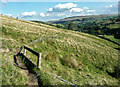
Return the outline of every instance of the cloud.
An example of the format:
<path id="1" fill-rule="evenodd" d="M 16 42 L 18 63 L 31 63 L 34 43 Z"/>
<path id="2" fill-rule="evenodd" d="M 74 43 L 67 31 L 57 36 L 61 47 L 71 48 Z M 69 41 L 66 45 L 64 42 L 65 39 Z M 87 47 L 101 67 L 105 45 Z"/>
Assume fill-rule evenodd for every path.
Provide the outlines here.
<path id="1" fill-rule="evenodd" d="M 45 17 L 45 14 L 44 13 L 40 13 L 41 18 L 42 17 Z"/>
<path id="2" fill-rule="evenodd" d="M 105 8 L 110 8 L 114 6 L 112 5 L 108 5 L 110 6 L 105 6 Z"/>
<path id="3" fill-rule="evenodd" d="M 47 10 L 48 12 L 53 11 L 53 8 L 50 8 Z"/>
<path id="4" fill-rule="evenodd" d="M 71 15 L 71 12 L 80 12 L 81 9 L 75 7 L 77 7 L 77 4 L 71 3 L 66 3 L 64 4 L 59 4 L 52 7 L 54 8 L 50 8 L 45 12 L 47 13 L 43 13 L 48 17 L 51 17 L 51 20 L 53 18 L 66 17 L 69 15 Z"/>
<path id="5" fill-rule="evenodd" d="M 84 10 L 80 8 L 73 8 L 69 10 L 71 11 L 69 12 L 82 12 Z"/>
<path id="6" fill-rule="evenodd" d="M 116 5 L 109 5 L 104 7 L 104 13 L 107 14 L 118 14 L 118 4 L 114 4 Z"/>
<path id="7" fill-rule="evenodd" d="M 38 16 L 37 13 L 34 11 L 30 12 L 26 12 L 22 13 L 20 17 L 22 18 L 31 19 L 37 19 L 38 21 L 38 19 L 42 21 L 42 20 L 47 21 L 49 21 L 53 19 L 60 19 L 73 16 L 84 16 L 88 14 L 88 15 L 92 14 L 90 15 L 94 14 L 95 10 L 91 9 L 90 9 L 87 7 L 81 7 L 81 8 L 76 5 L 78 4 L 72 3 L 66 3 L 62 4 L 58 4 L 54 6 L 53 7 L 48 9 L 49 10 L 45 10 L 47 11 L 43 13 L 42 11 Z"/>
<path id="8" fill-rule="evenodd" d="M 75 7 L 77 7 L 77 4 L 71 3 L 68 3 L 64 4 L 59 4 L 54 7 L 54 8 L 59 9 L 69 9 Z"/>
<path id="9" fill-rule="evenodd" d="M 5 6 L 7 3 L 7 1 L 5 0 L 3 0 L 1 1 L 2 7 L 6 7 Z"/>
<path id="10" fill-rule="evenodd" d="M 87 10 L 88 14 L 89 13 L 95 12 L 95 10 Z"/>
<path id="11" fill-rule="evenodd" d="M 84 10 L 90 9 L 87 7 L 83 7 L 83 11 Z"/>
<path id="12" fill-rule="evenodd" d="M 88 10 L 86 9 L 90 9 L 87 7 L 79 8 L 78 9 L 77 4 L 71 3 L 66 3 L 64 4 L 60 4 L 56 5 L 52 8 L 50 8 L 46 11 L 47 13 L 45 14 L 50 14 L 47 16 L 52 17 L 66 17 L 74 15 L 74 16 L 78 14 L 84 14 L 81 12 Z"/>
<path id="13" fill-rule="evenodd" d="M 56 15 L 60 17 L 61 16 L 66 16 L 68 14 L 64 13 L 60 13 Z"/>
<path id="14" fill-rule="evenodd" d="M 76 13 L 80 14 L 84 12 L 86 12 L 91 13 L 95 11 L 96 10 L 89 10 L 89 8 L 87 7 L 79 8 L 78 9 L 77 4 L 71 3 L 67 3 L 63 4 L 61 4 L 55 5 L 53 8 L 49 8 L 47 11 L 48 14 L 56 16 L 54 15 L 55 13 L 57 17 L 58 16 L 62 16 L 61 15 L 66 17 L 66 15 L 71 14 L 71 15 L 74 14 L 75 16 L 75 13 L 78 14 Z"/>
<path id="15" fill-rule="evenodd" d="M 9 2 L 24 2 L 24 0 L 6 0 Z"/>
<path id="16" fill-rule="evenodd" d="M 60 4 L 56 5 L 52 8 L 50 8 L 46 11 L 51 12 L 62 12 L 70 9 L 73 8 L 77 7 L 77 4 L 71 3 L 66 3 L 64 4 Z"/>
<path id="17" fill-rule="evenodd" d="M 11 14 L 3 14 L 10 17 L 13 15 Z"/>
<path id="18" fill-rule="evenodd" d="M 89 15 L 93 15 L 91 14 L 86 14 Z"/>
<path id="19" fill-rule="evenodd" d="M 7 4 L 7 1 L 6 0 L 2 0 L 1 3 L 4 4 L 2 3 Z"/>
<path id="20" fill-rule="evenodd" d="M 49 16 L 51 14 L 46 14 L 46 16 Z"/>
<path id="21" fill-rule="evenodd" d="M 21 15 L 19 16 L 24 17 L 28 17 L 35 16 L 37 13 L 34 11 L 30 11 L 32 12 L 25 12 L 21 13 Z"/>
<path id="22" fill-rule="evenodd" d="M 80 8 L 76 5 L 78 4 L 70 3 L 66 3 L 64 4 L 60 4 L 56 5 L 52 8 L 50 8 L 46 11 L 47 12 L 43 14 L 50 14 L 47 16 L 48 20 L 49 18 L 53 19 L 51 18 L 57 19 L 61 19 L 66 17 L 75 16 L 84 16 L 88 14 L 89 15 L 96 14 L 94 12 L 96 11 L 88 8 L 89 7 L 84 7 Z"/>

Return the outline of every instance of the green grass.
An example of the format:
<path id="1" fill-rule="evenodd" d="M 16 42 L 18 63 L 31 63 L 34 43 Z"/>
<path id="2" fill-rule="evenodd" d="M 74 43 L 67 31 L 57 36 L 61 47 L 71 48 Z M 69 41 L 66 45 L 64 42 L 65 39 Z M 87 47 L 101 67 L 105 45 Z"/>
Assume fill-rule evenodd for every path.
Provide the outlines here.
<path id="1" fill-rule="evenodd" d="M 53 72 L 53 70 L 55 74 L 55 72 L 59 75 L 64 77 L 62 78 L 69 80 L 67 81 L 72 81 L 71 79 L 75 80 L 73 79 L 81 78 L 81 74 L 79 73 L 81 72 L 84 73 L 88 73 L 90 74 L 95 73 L 95 77 L 93 76 L 91 77 L 94 81 L 98 75 L 99 78 L 99 74 L 101 74 L 106 77 L 107 73 L 105 72 L 106 70 L 110 72 L 114 72 L 112 67 L 111 64 L 114 66 L 115 66 L 117 61 L 112 61 L 108 59 L 110 58 L 114 60 L 116 54 L 116 58 L 117 58 L 117 54 L 111 53 L 113 52 L 112 48 L 104 49 L 105 47 L 103 48 L 99 47 L 94 42 L 95 48 L 96 49 L 92 49 L 86 46 L 85 46 L 81 43 L 79 43 L 83 46 L 75 45 L 75 43 L 70 43 L 73 45 L 65 44 L 68 42 L 64 43 L 61 43 L 60 37 L 59 40 L 55 41 L 57 39 L 55 38 L 51 39 L 53 40 L 48 40 L 40 43 L 40 42 L 37 43 L 33 45 L 33 49 L 35 49 L 37 51 L 41 51 L 42 53 L 42 61 L 43 66 L 42 67 L 44 72 L 46 71 L 45 68 L 48 68 L 46 69 L 50 72 Z M 84 78 L 82 78 L 86 83 L 81 83 L 83 84 L 87 84 L 87 82 L 85 79 L 86 78 L 86 74 L 84 75 L 83 73 Z M 50 65 L 49 68 L 44 65 L 43 63 Z M 71 76 L 72 75 L 72 77 L 67 76 L 67 75 L 69 72 Z M 95 67 L 103 68 L 103 70 L 99 70 L 98 68 Z M 79 82 L 75 82 L 74 84 L 79 84 Z M 92 47 L 93 43 L 92 42 L 90 47 Z M 78 39 L 76 36 L 75 38 L 77 38 L 76 41 L 78 41 Z M 114 55 L 114 57 L 111 57 L 111 55 Z M 37 48 L 34 48 L 35 45 L 37 47 Z M 71 39 L 74 38 L 75 37 L 71 37 Z M 109 75 L 108 78 L 110 79 Z M 68 70 L 71 69 L 71 71 Z M 39 45 L 39 47 L 38 47 L 37 46 Z M 47 69 L 52 69 L 50 70 Z M 76 75 L 78 76 L 73 76 Z M 70 36 L 68 37 L 70 38 Z M 64 41 L 66 41 L 65 39 Z M 72 72 L 73 74 L 71 74 Z M 55 42 L 57 43 L 54 43 Z M 106 66 L 103 66 L 104 65 Z M 80 69 L 80 72 L 79 71 Z"/>
<path id="2" fill-rule="evenodd" d="M 120 39 L 115 39 L 114 36 L 110 35 L 105 35 L 105 37 L 111 40 L 120 44 Z"/>
<path id="3" fill-rule="evenodd" d="M 112 24 L 108 26 L 108 27 L 112 29 L 117 28 L 119 28 L 120 26 L 120 24 Z"/>
<path id="4" fill-rule="evenodd" d="M 12 62 L 13 60 L 13 54 L 11 53 L 4 53 L 3 51 L 2 56 L 2 64 L 1 71 L 2 69 L 1 73 L 2 72 L 1 76 L 2 75 L 1 79 L 2 77 L 2 85 L 22 85 L 20 84 L 25 85 L 29 84 L 27 83 L 28 79 L 28 77 L 26 77 L 25 73 L 21 73 L 21 72 L 20 68 L 14 66 Z"/>
<path id="5" fill-rule="evenodd" d="M 2 16 L 2 28 L 3 26 L 2 33 L 2 43 L 4 43 L 2 47 L 2 52 L 3 54 L 2 60 L 7 62 L 10 60 L 11 62 L 9 63 L 10 67 L 4 66 L 6 68 L 1 71 L 9 73 L 8 76 L 12 74 L 12 72 L 9 72 L 11 70 L 19 70 L 14 72 L 21 74 L 20 75 L 20 77 L 16 75 L 15 74 L 16 78 L 15 78 L 13 74 L 13 81 L 6 81 L 6 83 L 3 79 L 3 84 L 19 84 L 19 83 L 23 84 L 27 84 L 27 77 L 23 75 L 20 73 L 20 69 L 18 69 L 14 66 L 13 65 L 13 55 L 15 54 L 16 50 L 15 48 L 17 48 L 24 45 L 24 44 L 38 52 L 42 52 L 42 63 L 41 70 L 43 78 L 43 83 L 52 85 L 53 84 L 57 85 L 60 84 L 67 84 L 63 82 L 54 77 L 59 76 L 64 79 L 74 84 L 87 85 L 117 85 L 119 80 L 115 78 L 110 76 L 106 71 L 111 72 L 109 73 L 114 73 L 114 68 L 117 64 L 118 60 L 118 51 L 114 48 L 119 46 L 110 42 L 95 36 L 83 33 L 67 30 L 57 28 L 47 25 L 43 24 L 39 24 L 32 22 L 11 18 L 4 16 Z M 34 63 L 36 62 L 35 58 L 36 57 L 29 53 L 29 55 L 27 54 L 28 57 L 31 58 Z M 44 40 L 28 45 L 28 44 L 33 41 L 41 38 Z M 14 80 L 20 78 L 19 82 L 14 83 Z M 6 77 L 4 78 L 9 80 L 12 79 L 6 76 Z M 7 74 L 3 73 L 3 77 Z M 7 72 L 6 70 L 10 70 Z M 39 71 L 37 72 L 41 74 Z M 3 55 L 7 54 L 6 56 Z"/>

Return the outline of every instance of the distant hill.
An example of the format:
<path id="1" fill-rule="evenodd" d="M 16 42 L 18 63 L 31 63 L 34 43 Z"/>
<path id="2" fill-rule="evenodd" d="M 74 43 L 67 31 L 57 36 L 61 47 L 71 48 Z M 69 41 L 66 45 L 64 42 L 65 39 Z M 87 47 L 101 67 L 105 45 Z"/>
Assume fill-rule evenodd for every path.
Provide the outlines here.
<path id="1" fill-rule="evenodd" d="M 48 23 L 54 23 L 58 24 L 56 23 L 63 24 L 71 22 L 79 22 L 92 21 L 97 21 L 106 20 L 110 18 L 112 18 L 117 16 L 119 15 L 92 15 L 88 16 L 75 16 L 62 19 L 53 21 L 49 21 Z"/>
<path id="2" fill-rule="evenodd" d="M 120 33 L 120 18 L 118 18 L 118 15 L 92 15 L 88 16 L 79 16 L 69 17 L 67 18 L 54 21 L 47 22 L 50 23 L 50 24 L 55 26 L 57 27 L 65 29 L 70 30 L 81 32 L 82 32 L 94 35 L 108 35 L 109 38 L 109 36 L 112 37 L 112 40 L 117 41 L 119 43 L 120 43 L 118 39 L 119 38 L 120 40 L 120 35 L 117 33 Z"/>
<path id="3" fill-rule="evenodd" d="M 2 84 L 5 85 L 28 85 L 29 83 L 29 79 L 26 73 L 22 72 L 21 69 L 13 65 L 14 63 L 13 55 L 14 55 L 19 47 L 22 46 L 26 45 L 38 52 L 42 53 L 42 60 L 41 72 L 44 74 L 45 78 L 42 78 L 44 83 L 45 84 L 49 83 L 49 85 L 70 85 L 54 77 L 58 76 L 76 85 L 118 85 L 119 81 L 116 75 L 117 75 L 117 71 L 115 70 L 119 70 L 118 61 L 118 50 L 114 48 L 118 48 L 118 45 L 90 34 L 83 33 L 74 31 L 57 28 L 53 26 L 51 26 L 41 23 L 37 23 L 18 19 L 1 15 L 0 15 L 2 23 L 2 37 L 0 38 L 2 42 L 2 49 L 1 47 L 2 54 L 1 61 L 2 59 L 2 64 L 1 68 L 2 72 Z M 43 39 L 33 44 L 28 44 L 38 39 Z M 31 59 L 33 62 L 35 57 L 33 55 L 29 55 L 27 54 Z M 72 18 L 68 18 L 68 19 L 64 19 L 64 21 L 69 19 L 69 20 Z M 83 19 L 78 19 L 80 20 L 84 19 L 82 18 Z"/>

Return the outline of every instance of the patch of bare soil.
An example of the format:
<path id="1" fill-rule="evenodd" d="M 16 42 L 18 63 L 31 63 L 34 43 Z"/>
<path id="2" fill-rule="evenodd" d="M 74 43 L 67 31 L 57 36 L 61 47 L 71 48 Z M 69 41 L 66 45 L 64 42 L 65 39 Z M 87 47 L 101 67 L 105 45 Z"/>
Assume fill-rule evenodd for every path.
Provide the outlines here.
<path id="1" fill-rule="evenodd" d="M 13 60 L 17 61 L 15 63 L 16 67 L 18 67 L 22 70 L 20 71 L 23 75 L 24 73 L 28 78 L 28 85 L 38 85 L 38 80 L 36 75 L 28 72 L 28 71 L 26 67 L 20 60 L 17 56 L 16 59 Z"/>

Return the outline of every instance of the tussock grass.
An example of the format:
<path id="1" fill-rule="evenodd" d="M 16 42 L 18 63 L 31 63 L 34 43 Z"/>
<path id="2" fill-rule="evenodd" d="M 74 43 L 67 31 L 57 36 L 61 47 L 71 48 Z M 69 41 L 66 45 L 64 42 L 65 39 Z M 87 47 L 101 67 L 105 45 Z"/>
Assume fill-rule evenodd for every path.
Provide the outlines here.
<path id="1" fill-rule="evenodd" d="M 16 68 L 13 64 L 13 54 L 8 52 L 2 52 L 2 60 L 1 58 L 2 62 L 1 68 L 2 72 L 1 70 L 2 73 L 1 74 L 2 78 L 1 76 L 2 81 L 2 85 L 22 85 L 20 84 L 24 85 L 27 85 L 28 83 L 27 84 L 28 79 L 27 75 L 25 73 L 23 74 L 17 66 Z"/>

